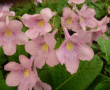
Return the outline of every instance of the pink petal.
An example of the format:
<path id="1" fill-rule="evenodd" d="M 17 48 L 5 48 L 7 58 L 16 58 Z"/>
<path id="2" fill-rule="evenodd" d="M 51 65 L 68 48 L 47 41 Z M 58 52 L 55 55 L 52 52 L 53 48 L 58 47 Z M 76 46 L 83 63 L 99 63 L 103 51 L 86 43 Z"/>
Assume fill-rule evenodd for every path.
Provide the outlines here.
<path id="1" fill-rule="evenodd" d="M 76 73 L 78 69 L 79 65 L 79 61 L 76 55 L 74 55 L 74 58 L 66 60 L 65 66 L 66 66 L 67 71 L 68 71 L 72 74 Z"/>
<path id="2" fill-rule="evenodd" d="M 73 12 L 69 7 L 65 7 L 63 10 L 63 17 L 67 17 L 66 18 L 70 16 L 72 12 L 73 14 Z"/>
<path id="3" fill-rule="evenodd" d="M 24 45 L 27 41 L 28 43 L 28 37 L 26 37 L 25 33 L 21 32 L 19 33 L 17 33 L 15 37 L 15 43 L 18 45 Z"/>
<path id="4" fill-rule="evenodd" d="M 50 48 L 54 48 L 56 44 L 56 41 L 53 35 L 49 33 L 48 33 L 44 35 L 44 41 L 48 44 Z"/>
<path id="5" fill-rule="evenodd" d="M 27 83 L 22 83 L 18 86 L 18 90 L 28 90 L 29 86 L 29 84 Z"/>
<path id="6" fill-rule="evenodd" d="M 52 12 L 49 8 L 45 8 L 43 9 L 42 9 L 40 13 L 43 18 L 46 22 L 48 22 L 54 14 Z"/>
<path id="7" fill-rule="evenodd" d="M 86 12 L 85 11 L 87 8 L 87 4 L 83 4 L 82 9 L 81 7 L 80 13 Z"/>
<path id="8" fill-rule="evenodd" d="M 8 71 L 12 71 L 23 70 L 24 69 L 21 64 L 19 64 L 15 62 L 10 62 L 4 66 L 4 69 Z"/>
<path id="9" fill-rule="evenodd" d="M 42 90 L 42 87 L 40 83 L 38 81 L 34 87 L 35 90 Z"/>
<path id="10" fill-rule="evenodd" d="M 5 32 L 3 31 L 7 30 L 7 26 L 6 23 L 2 22 L 0 22 L 0 32 Z"/>
<path id="11" fill-rule="evenodd" d="M 78 54 L 78 58 L 82 60 L 86 60 L 90 61 L 94 56 L 94 53 L 92 49 L 88 46 L 84 44 L 79 44 L 75 49 Z"/>
<path id="12" fill-rule="evenodd" d="M 30 90 L 35 86 L 37 79 L 35 73 L 32 71 L 30 71 L 30 83 L 29 88 Z"/>
<path id="13" fill-rule="evenodd" d="M 51 86 L 45 83 L 41 82 L 40 83 L 42 86 L 44 90 L 51 90 Z M 37 90 L 37 89 L 36 88 L 36 90 Z"/>
<path id="14" fill-rule="evenodd" d="M 25 32 L 26 36 L 30 38 L 30 39 L 34 39 L 35 38 L 39 35 L 40 29 L 34 28 L 30 29 L 29 29 Z"/>
<path id="15" fill-rule="evenodd" d="M 39 49 L 40 51 L 40 48 L 37 42 L 33 41 L 29 41 L 25 46 L 25 48 L 26 52 L 27 52 L 32 55 L 36 55 L 38 52 Z"/>
<path id="16" fill-rule="evenodd" d="M 107 16 L 105 16 L 102 20 L 97 23 L 100 25 L 102 25 L 108 23 L 107 20 Z"/>
<path id="17" fill-rule="evenodd" d="M 92 18 L 90 17 L 94 17 L 96 13 L 97 12 L 93 9 L 88 8 L 85 12 L 82 13 L 82 16 Z"/>
<path id="18" fill-rule="evenodd" d="M 72 41 L 76 43 L 84 43 L 89 42 L 92 36 L 92 35 L 90 31 L 86 31 L 86 32 L 81 30 L 77 33 L 79 34 L 73 34 L 71 38 Z M 85 36 L 86 36 L 86 37 L 85 38 Z"/>
<path id="19" fill-rule="evenodd" d="M 35 61 L 34 62 L 36 67 L 40 69 L 42 68 L 45 63 L 48 53 L 49 52 L 45 52 L 42 50 L 41 49 L 35 58 Z"/>
<path id="20" fill-rule="evenodd" d="M 40 35 L 42 35 L 46 34 L 46 33 L 51 31 L 52 29 L 51 25 L 48 23 L 47 22 L 43 28 L 43 31 L 42 29 Z"/>
<path id="21" fill-rule="evenodd" d="M 51 67 L 52 67 L 60 63 L 59 62 L 59 61 L 56 55 L 56 53 L 54 49 L 50 50 L 50 52 L 48 54 L 48 58 L 47 56 L 46 63 Z"/>
<path id="22" fill-rule="evenodd" d="M 6 42 L 3 42 L 3 49 L 5 54 L 8 55 L 13 55 L 16 51 L 16 44 L 14 42 L 10 41 Z"/>
<path id="23" fill-rule="evenodd" d="M 10 30 L 16 32 L 21 31 L 21 30 L 23 26 L 21 22 L 17 20 L 13 20 L 9 22 L 8 26 Z"/>
<path id="24" fill-rule="evenodd" d="M 19 58 L 19 62 L 20 60 L 21 65 L 27 69 L 31 69 L 31 63 L 29 59 L 25 56 L 24 55 L 20 55 Z"/>
<path id="25" fill-rule="evenodd" d="M 16 72 L 12 72 L 9 74 L 8 75 L 6 79 L 6 84 L 9 86 L 18 86 L 20 83 L 21 75 L 20 77 L 20 72 L 18 71 Z"/>

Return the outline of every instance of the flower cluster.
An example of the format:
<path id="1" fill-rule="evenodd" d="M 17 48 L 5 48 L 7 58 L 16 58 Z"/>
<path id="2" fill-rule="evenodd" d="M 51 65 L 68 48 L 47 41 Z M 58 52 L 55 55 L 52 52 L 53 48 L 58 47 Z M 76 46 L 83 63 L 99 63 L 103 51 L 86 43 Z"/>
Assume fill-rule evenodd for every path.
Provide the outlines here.
<path id="1" fill-rule="evenodd" d="M 6 65 L 5 65 L 4 69 L 8 71 L 11 71 L 8 75 L 6 79 L 6 84 L 9 86 L 18 86 L 18 90 L 32 90 L 33 87 L 36 90 L 42 90 L 42 88 L 45 90 L 51 90 L 51 86 L 47 84 L 42 82 L 38 76 L 36 69 L 36 67 L 40 69 L 45 65 L 45 63 L 51 67 L 55 67 L 53 66 L 60 64 L 58 63 L 65 64 L 67 71 L 68 71 L 72 74 L 76 73 L 78 69 L 79 65 L 79 60 L 86 61 L 84 60 L 90 61 L 94 57 L 94 53 L 91 47 L 92 43 L 92 42 L 97 40 L 99 36 L 101 36 L 106 39 L 103 34 L 107 29 L 107 24 L 109 20 L 106 15 L 101 21 L 99 21 L 94 17 L 96 13 L 94 9 L 88 8 L 86 4 L 85 3 L 79 11 L 77 8 L 77 4 L 81 4 L 86 0 L 69 0 L 68 2 L 69 4 L 74 3 L 72 9 L 68 7 L 64 7 L 61 19 L 61 29 L 63 30 L 65 37 L 65 39 L 61 45 L 57 50 L 55 50 L 56 40 L 54 37 L 57 32 L 59 32 L 59 29 L 57 29 L 53 30 L 53 28 L 50 23 L 52 17 L 56 17 L 57 12 L 52 12 L 49 8 L 45 8 L 40 11 L 40 14 L 28 15 L 30 14 L 24 14 L 21 18 L 21 19 L 23 23 L 28 29 L 25 33 L 21 31 L 23 25 L 22 25 L 21 21 L 15 20 L 14 21 L 12 17 L 16 16 L 14 11 L 9 11 L 9 9 L 11 5 L 1 5 L 0 8 L 0 44 L 3 48 L 4 53 L 9 56 L 14 54 L 16 51 L 16 45 L 25 45 L 25 51 L 31 55 L 31 58 L 29 59 L 23 55 L 20 55 L 19 58 L 20 64 L 19 64 L 15 62 L 10 62 Z M 71 30 L 75 32 L 77 32 L 70 36 L 68 31 Z M 43 2 L 40 0 L 38 0 L 34 3 Z M 30 41 L 28 40 L 31 39 Z"/>

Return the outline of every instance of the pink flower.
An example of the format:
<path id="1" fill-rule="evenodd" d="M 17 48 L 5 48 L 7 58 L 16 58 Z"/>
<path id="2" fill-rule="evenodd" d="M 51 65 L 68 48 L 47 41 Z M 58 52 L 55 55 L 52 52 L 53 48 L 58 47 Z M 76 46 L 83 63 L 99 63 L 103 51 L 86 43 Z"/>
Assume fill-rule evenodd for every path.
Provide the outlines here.
<path id="1" fill-rule="evenodd" d="M 41 36 L 42 35 L 46 34 L 46 33 L 51 31 L 52 29 L 51 25 L 47 22 L 51 19 L 51 18 L 54 14 L 55 16 L 55 12 L 51 13 L 53 12 L 48 8 L 44 8 L 46 9 L 42 9 L 40 13 L 41 14 L 29 15 L 27 14 L 23 15 L 22 19 L 25 26 L 29 28 L 29 30 L 27 30 L 25 34 L 31 39 L 32 39 L 36 38 L 39 34 L 39 32 Z"/>
<path id="2" fill-rule="evenodd" d="M 8 71 L 11 71 L 8 75 L 6 79 L 6 84 L 9 86 L 18 86 L 18 90 L 29 90 L 27 89 L 31 90 L 32 90 L 32 89 L 36 83 L 36 79 L 37 81 L 35 73 L 31 70 L 31 65 L 32 65 L 30 60 L 26 57 L 24 55 L 20 55 L 19 58 L 19 60 L 21 64 L 19 64 L 15 62 L 10 62 L 6 65 L 5 65 L 4 69 Z"/>
<path id="3" fill-rule="evenodd" d="M 80 4 L 85 2 L 85 0 L 69 0 L 68 2 L 69 4 L 72 3 L 76 4 Z"/>
<path id="4" fill-rule="evenodd" d="M 38 3 L 42 3 L 42 0 L 35 0 L 34 3 L 36 5 L 38 5 Z"/>
<path id="5" fill-rule="evenodd" d="M 96 31 L 95 29 L 91 29 L 92 35 L 92 36 L 91 40 L 89 44 L 90 44 L 90 47 L 92 45 L 92 41 L 98 41 L 96 40 L 100 37 L 98 36 L 102 36 L 104 39 L 108 39 L 103 35 L 104 31 L 105 33 L 107 29 L 107 23 L 109 23 L 109 19 L 106 15 L 101 21 L 96 21 L 98 22 Z"/>
<path id="6" fill-rule="evenodd" d="M 37 38 L 33 40 L 28 42 L 25 46 L 26 51 L 30 54 L 32 55 L 36 55 L 34 63 L 35 63 L 35 66 L 41 69 L 42 67 L 45 63 L 46 61 L 46 65 L 47 64 L 52 67 L 58 64 L 59 63 L 58 59 L 56 55 L 56 53 L 54 49 L 56 43 L 56 39 L 55 41 L 54 36 L 55 32 L 51 33 L 53 34 L 49 33 L 45 34 L 44 37 L 44 39 L 42 36 L 38 36 Z"/>
<path id="7" fill-rule="evenodd" d="M 11 20 L 13 21 L 8 22 L 8 19 L 6 23 L 2 22 L 0 22 L 0 46 L 3 46 L 4 53 L 7 55 L 13 55 L 16 51 L 16 44 L 19 45 L 24 45 L 27 41 L 28 43 L 28 39 L 22 31 L 21 32 L 22 27 L 22 23 L 21 22 L 16 20 Z"/>
<path id="8" fill-rule="evenodd" d="M 85 32 L 86 31 L 81 31 L 77 33 L 72 35 L 73 36 L 70 36 L 66 28 L 64 28 L 65 36 L 66 40 L 64 40 L 64 41 L 56 52 L 58 58 L 61 64 L 65 64 L 67 71 L 68 71 L 72 74 L 76 73 L 78 69 L 79 65 L 79 59 L 84 60 L 82 61 L 87 60 L 89 61 L 93 58 L 94 54 L 93 50 L 88 46 L 84 43 L 91 41 L 90 40 L 91 36 L 91 33 L 87 31 Z"/>
<path id="9" fill-rule="evenodd" d="M 88 8 L 87 10 L 87 6 L 88 5 L 84 4 L 79 12 L 77 9 L 77 13 L 79 14 L 80 20 L 80 24 L 83 30 L 86 31 L 86 26 L 92 28 L 93 28 L 97 25 L 97 21 L 94 17 L 96 13 L 94 9 L 93 9 Z"/>
<path id="10" fill-rule="evenodd" d="M 72 11 L 69 7 L 65 7 L 63 10 L 63 17 L 61 17 L 61 22 L 62 26 L 64 26 L 68 28 L 68 29 L 72 29 L 72 30 L 77 32 L 80 28 L 80 26 L 78 22 L 78 18 L 79 20 L 78 16 L 73 12 L 75 11 Z"/>

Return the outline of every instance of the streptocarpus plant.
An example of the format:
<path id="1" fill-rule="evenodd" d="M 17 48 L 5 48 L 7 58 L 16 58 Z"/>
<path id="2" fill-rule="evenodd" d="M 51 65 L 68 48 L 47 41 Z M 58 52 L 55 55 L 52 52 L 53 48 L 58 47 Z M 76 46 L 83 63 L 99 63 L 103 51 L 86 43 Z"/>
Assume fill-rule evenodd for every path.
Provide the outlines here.
<path id="1" fill-rule="evenodd" d="M 37 72 L 37 69 L 42 69 L 45 64 L 47 64 L 49 68 L 57 66 L 60 62 L 61 65 L 65 64 L 66 70 L 72 75 L 77 73 L 80 64 L 80 60 L 85 61 L 90 61 L 92 60 L 94 56 L 94 52 L 92 48 L 89 46 L 91 46 L 93 41 L 97 41 L 98 37 L 101 36 L 105 38 L 106 39 L 103 34 L 107 29 L 107 23 L 109 23 L 109 19 L 106 15 L 101 21 L 99 21 L 94 17 L 96 13 L 95 9 L 89 8 L 88 9 L 87 4 L 83 4 L 80 10 L 77 7 L 77 5 L 84 3 L 85 0 L 68 0 L 68 4 L 72 4 L 72 8 L 68 7 L 64 7 L 62 11 L 61 22 L 60 22 L 57 10 L 53 11 L 49 8 L 48 7 L 44 8 L 40 11 L 40 14 L 36 13 L 33 14 L 33 15 L 26 13 L 22 16 L 16 16 L 14 12 L 15 11 L 9 11 L 10 5 L 0 5 L 0 46 L 2 46 L 4 53 L 9 56 L 14 55 L 16 52 L 16 45 L 25 45 L 25 51 L 29 54 L 28 59 L 26 56 L 22 55 L 19 56 L 19 60 L 20 64 L 13 61 L 10 62 L 4 66 L 4 70 L 11 71 L 8 75 L 6 79 L 6 84 L 9 86 L 18 86 L 18 90 L 33 90 L 31 89 L 40 90 L 52 90 L 51 86 L 41 81 L 39 76 Z M 57 42 L 58 37 L 60 40 L 60 46 L 55 49 L 55 46 L 58 41 Z M 21 31 L 23 25 L 29 29 L 25 31 L 26 32 Z M 33 4 L 39 5 L 38 4 L 38 2 L 42 3 L 42 1 L 40 0 L 36 0 Z M 76 32 L 72 35 L 68 34 L 70 30 Z M 65 39 L 60 36 L 64 33 Z M 55 24 L 57 24 L 58 28 L 55 27 Z M 57 18 L 57 22 L 53 21 Z M 29 37 L 30 41 L 28 39 Z M 20 20 L 15 20 L 18 19 Z"/>

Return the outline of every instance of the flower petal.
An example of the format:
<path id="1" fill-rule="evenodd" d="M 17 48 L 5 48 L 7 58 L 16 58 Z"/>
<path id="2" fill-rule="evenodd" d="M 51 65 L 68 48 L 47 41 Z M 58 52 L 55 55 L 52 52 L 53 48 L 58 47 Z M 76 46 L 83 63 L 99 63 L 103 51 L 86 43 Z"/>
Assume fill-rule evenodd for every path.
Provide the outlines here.
<path id="1" fill-rule="evenodd" d="M 29 59 L 25 56 L 24 55 L 20 55 L 19 58 L 19 60 L 22 66 L 28 69 L 31 69 L 31 63 Z"/>
<path id="2" fill-rule="evenodd" d="M 60 63 L 59 62 L 59 61 L 56 55 L 56 53 L 54 49 L 50 50 L 50 52 L 48 54 L 48 58 L 47 56 L 46 63 L 51 67 L 52 67 Z"/>
<path id="3" fill-rule="evenodd" d="M 27 41 L 28 43 L 28 37 L 26 37 L 25 33 L 21 32 L 19 33 L 17 33 L 15 37 L 15 43 L 18 45 L 24 45 Z"/>
<path id="4" fill-rule="evenodd" d="M 36 67 L 40 69 L 42 68 L 45 63 L 47 56 L 48 52 L 46 52 L 42 50 L 41 49 L 35 58 L 35 61 L 34 62 Z"/>
<path id="5" fill-rule="evenodd" d="M 29 86 L 29 84 L 27 83 L 22 83 L 18 86 L 18 90 L 28 90 Z"/>
<path id="6" fill-rule="evenodd" d="M 42 9 L 40 13 L 43 18 L 46 22 L 48 22 L 54 14 L 52 12 L 49 8 L 45 8 L 43 9 Z"/>
<path id="7" fill-rule="evenodd" d="M 30 71 L 30 83 L 29 88 L 30 90 L 35 86 L 37 79 L 35 73 L 32 71 Z"/>
<path id="8" fill-rule="evenodd" d="M 18 86 L 20 83 L 21 75 L 20 77 L 20 72 L 18 70 L 17 72 L 13 72 L 9 73 L 6 79 L 6 84 L 9 86 Z"/>
<path id="9" fill-rule="evenodd" d="M 3 49 L 5 54 L 8 55 L 13 55 L 16 51 L 16 44 L 13 42 L 9 40 L 8 42 L 3 42 Z"/>
<path id="10" fill-rule="evenodd" d="M 66 18 L 70 16 L 73 11 L 68 7 L 65 7 L 63 10 L 63 17 L 67 17 Z"/>
<path id="11" fill-rule="evenodd" d="M 51 86 L 45 83 L 41 82 L 40 83 L 42 86 L 44 90 L 51 90 Z M 37 89 L 36 88 L 36 90 L 37 90 Z"/>
<path id="12" fill-rule="evenodd" d="M 79 61 L 76 55 L 74 55 L 74 58 L 66 60 L 66 63 L 65 63 L 67 71 L 68 71 L 72 74 L 76 73 L 78 69 L 79 65 Z"/>
<path id="13" fill-rule="evenodd" d="M 17 20 L 13 20 L 9 22 L 8 26 L 11 31 L 17 32 L 21 31 L 21 30 L 23 26 L 21 22 Z"/>
<path id="14" fill-rule="evenodd" d="M 75 47 L 75 49 L 78 54 L 78 58 L 82 60 L 86 60 L 90 61 L 94 56 L 94 53 L 92 49 L 88 46 L 84 44 L 79 44 L 79 45 Z"/>
<path id="15" fill-rule="evenodd" d="M 24 69 L 21 64 L 19 64 L 15 62 L 10 62 L 4 66 L 4 69 L 8 71 L 12 71 L 23 70 Z"/>
<path id="16" fill-rule="evenodd" d="M 42 29 L 40 35 L 42 35 L 46 34 L 46 33 L 51 31 L 52 29 L 51 25 L 48 23 L 47 22 L 43 28 L 43 31 Z"/>
<path id="17" fill-rule="evenodd" d="M 53 35 L 49 33 L 48 33 L 44 35 L 44 41 L 48 44 L 50 48 L 54 48 L 56 44 L 56 41 Z"/>
<path id="18" fill-rule="evenodd" d="M 0 33 L 5 31 L 5 29 L 6 31 L 8 27 L 7 26 L 4 22 L 0 22 Z"/>
<path id="19" fill-rule="evenodd" d="M 37 51 L 41 49 L 40 48 L 37 42 L 36 42 L 32 40 L 33 41 L 29 41 L 25 46 L 25 48 L 26 52 L 27 52 L 32 55 L 35 55 L 39 52 Z"/>
<path id="20" fill-rule="evenodd" d="M 40 29 L 38 29 L 35 27 L 36 28 L 29 29 L 25 32 L 26 36 L 30 38 L 30 39 L 34 39 L 35 38 L 39 35 Z"/>

